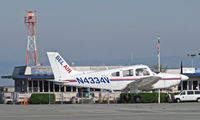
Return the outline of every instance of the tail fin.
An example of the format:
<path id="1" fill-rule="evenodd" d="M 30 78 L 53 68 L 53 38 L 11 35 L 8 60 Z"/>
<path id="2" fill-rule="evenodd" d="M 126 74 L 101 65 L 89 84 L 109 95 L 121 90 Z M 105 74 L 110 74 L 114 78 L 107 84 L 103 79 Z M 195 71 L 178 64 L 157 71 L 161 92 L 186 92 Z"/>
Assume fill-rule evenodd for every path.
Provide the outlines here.
<path id="1" fill-rule="evenodd" d="M 59 54 L 60 53 L 54 52 L 47 52 L 47 55 L 52 69 L 55 79 L 60 78 L 66 78 L 72 75 L 78 73 L 72 69 L 67 63 Z"/>

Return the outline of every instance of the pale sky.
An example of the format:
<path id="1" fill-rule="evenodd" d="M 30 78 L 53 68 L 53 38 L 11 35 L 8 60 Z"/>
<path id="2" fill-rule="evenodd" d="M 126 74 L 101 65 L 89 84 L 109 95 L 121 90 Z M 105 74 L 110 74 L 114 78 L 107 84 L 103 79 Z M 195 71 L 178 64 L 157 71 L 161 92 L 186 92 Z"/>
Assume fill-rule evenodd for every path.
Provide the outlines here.
<path id="1" fill-rule="evenodd" d="M 200 1 L 198 0 L 118 0 L 1 0 L 0 7 L 0 13 L 1 17 L 0 24 L 0 57 L 1 55 L 0 63 L 4 65 L 7 63 L 14 65 L 25 65 L 25 55 L 27 39 L 27 31 L 24 21 L 24 10 L 37 10 L 36 14 L 38 18 L 38 22 L 36 26 L 36 32 L 39 58 L 39 62 L 48 65 L 46 53 L 48 51 L 55 51 L 60 52 L 63 57 L 67 59 L 81 61 L 100 61 L 109 60 L 111 61 L 123 59 L 130 59 L 131 52 L 135 58 L 156 58 L 157 54 L 156 46 L 157 42 L 156 38 L 159 34 L 161 37 L 161 57 L 177 56 L 180 57 L 185 56 L 189 53 L 199 53 L 200 37 Z M 196 58 L 200 61 L 199 57 Z"/>

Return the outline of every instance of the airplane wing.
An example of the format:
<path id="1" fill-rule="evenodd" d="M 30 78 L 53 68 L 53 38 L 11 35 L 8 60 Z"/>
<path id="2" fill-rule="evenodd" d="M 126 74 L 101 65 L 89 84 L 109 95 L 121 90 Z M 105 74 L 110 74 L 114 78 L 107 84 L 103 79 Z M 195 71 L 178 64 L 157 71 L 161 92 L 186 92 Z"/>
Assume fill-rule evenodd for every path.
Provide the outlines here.
<path id="1" fill-rule="evenodd" d="M 151 86 L 161 79 L 161 77 L 155 76 L 149 76 L 151 77 L 146 77 L 140 78 L 140 79 L 130 83 L 122 90 L 127 91 L 128 91 L 132 89 L 137 90 L 142 90 L 150 88 Z"/>

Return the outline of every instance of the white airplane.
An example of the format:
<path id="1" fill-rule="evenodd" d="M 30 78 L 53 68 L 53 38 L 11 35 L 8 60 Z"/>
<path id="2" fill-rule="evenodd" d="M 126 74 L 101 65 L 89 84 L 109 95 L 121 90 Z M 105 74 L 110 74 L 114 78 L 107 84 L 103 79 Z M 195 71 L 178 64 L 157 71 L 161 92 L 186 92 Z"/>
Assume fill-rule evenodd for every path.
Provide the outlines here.
<path id="1" fill-rule="evenodd" d="M 54 82 L 56 82 L 56 84 L 60 84 L 64 85 L 82 87 L 93 88 L 113 90 L 129 91 L 129 89 L 131 93 L 137 93 L 138 90 L 149 90 L 158 89 L 169 88 L 178 85 L 180 82 L 188 79 L 188 77 L 184 75 L 178 74 L 171 74 L 161 73 L 157 74 L 151 71 L 151 70 L 148 66 L 144 65 L 136 65 L 125 67 L 113 69 L 97 71 L 91 71 L 87 72 L 77 71 L 73 70 L 61 56 L 56 52 L 47 52 L 48 58 L 55 78 Z"/>

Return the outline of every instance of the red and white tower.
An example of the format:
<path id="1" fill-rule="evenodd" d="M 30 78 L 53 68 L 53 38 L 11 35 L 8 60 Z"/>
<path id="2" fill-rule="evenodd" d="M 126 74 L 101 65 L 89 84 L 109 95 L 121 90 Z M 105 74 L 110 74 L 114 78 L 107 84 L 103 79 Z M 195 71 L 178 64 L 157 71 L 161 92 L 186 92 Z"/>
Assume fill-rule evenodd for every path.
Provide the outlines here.
<path id="1" fill-rule="evenodd" d="M 25 15 L 24 19 L 25 17 L 24 21 L 28 28 L 28 34 L 27 32 L 28 36 L 27 48 L 26 55 L 26 66 L 33 65 L 38 65 L 38 61 L 37 48 L 36 40 L 35 29 L 35 25 L 37 22 L 37 16 L 35 16 L 35 12 L 31 11 L 26 11 Z"/>

